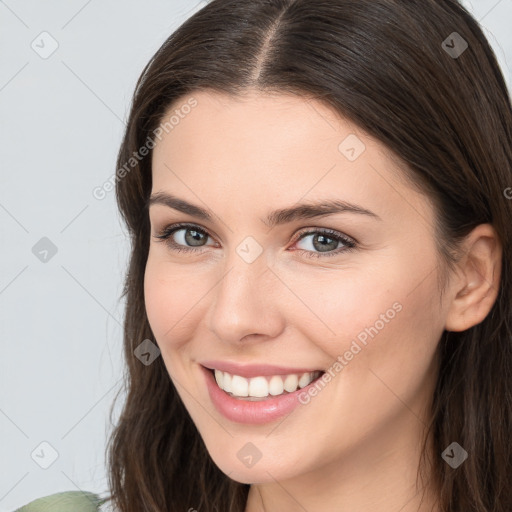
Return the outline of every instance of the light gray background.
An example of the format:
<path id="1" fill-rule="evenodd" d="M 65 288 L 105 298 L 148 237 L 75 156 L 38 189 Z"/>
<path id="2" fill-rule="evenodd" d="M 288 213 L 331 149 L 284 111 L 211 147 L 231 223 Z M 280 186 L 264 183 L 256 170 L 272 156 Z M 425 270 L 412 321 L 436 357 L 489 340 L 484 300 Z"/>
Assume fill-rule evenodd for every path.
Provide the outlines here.
<path id="1" fill-rule="evenodd" d="M 92 196 L 93 189 L 108 180 L 115 171 L 115 160 L 135 83 L 144 65 L 172 31 L 206 2 L 178 0 L 121 1 L 73 0 L 68 2 L 25 0 L 0 0 L 0 340 L 0 512 L 8 512 L 38 497 L 67 490 L 107 491 L 104 451 L 109 426 L 108 412 L 122 377 L 122 315 L 124 304 L 119 300 L 128 254 L 128 240 L 116 208 L 114 191 L 100 201 Z M 508 62 L 512 62 L 512 0 L 475 0 L 463 2 L 480 21 L 496 53 L 510 90 L 512 77 Z M 45 236 L 58 248 L 56 254 L 42 262 L 31 249 Z M 51 48 L 49 36 L 39 36 L 45 30 L 59 43 L 56 51 L 45 60 L 31 47 L 33 40 L 40 53 Z M 41 442 L 48 442 L 59 455 L 47 470 L 39 466 L 51 462 L 51 450 Z"/>

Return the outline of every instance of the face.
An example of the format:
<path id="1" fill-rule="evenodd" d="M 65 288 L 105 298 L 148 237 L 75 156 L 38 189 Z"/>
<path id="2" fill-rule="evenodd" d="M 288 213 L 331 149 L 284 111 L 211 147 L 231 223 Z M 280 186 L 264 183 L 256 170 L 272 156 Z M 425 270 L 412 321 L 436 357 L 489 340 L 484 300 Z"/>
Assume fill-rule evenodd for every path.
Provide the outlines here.
<path id="1" fill-rule="evenodd" d="M 433 210 L 429 199 L 408 186 L 387 148 L 323 104 L 290 95 L 263 95 L 254 91 L 240 99 L 203 90 L 173 105 L 172 112 L 188 102 L 196 104 L 156 144 L 153 155 L 150 249 L 145 274 L 145 298 L 148 318 L 168 373 L 217 466 L 234 480 L 246 483 L 280 481 L 302 475 L 320 479 L 327 466 L 355 471 L 386 455 L 393 444 L 413 445 L 435 383 L 435 349 L 444 328 L 446 309 L 440 302 L 437 286 L 438 264 L 433 227 Z M 317 210 L 302 208 L 289 215 L 271 215 L 274 211 L 334 202 L 350 204 L 353 208 Z M 235 398 L 218 387 L 212 372 L 204 367 L 227 369 L 229 375 L 217 373 L 220 383 L 238 395 L 269 395 L 267 398 Z"/>

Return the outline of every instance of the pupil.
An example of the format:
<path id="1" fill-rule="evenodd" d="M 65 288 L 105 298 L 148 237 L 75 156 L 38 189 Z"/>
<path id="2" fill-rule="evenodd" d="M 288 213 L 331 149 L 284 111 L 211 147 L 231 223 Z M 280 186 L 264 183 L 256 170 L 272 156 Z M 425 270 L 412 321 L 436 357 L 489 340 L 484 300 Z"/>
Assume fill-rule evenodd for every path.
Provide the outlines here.
<path id="1" fill-rule="evenodd" d="M 337 241 L 325 235 L 316 235 L 313 240 L 313 244 L 316 250 L 318 250 L 322 252 L 326 252 L 330 249 L 336 249 Z M 326 240 L 330 240 L 332 241 L 330 245 L 333 247 L 329 247 L 329 242 L 328 244 L 320 243 L 317 247 L 317 245 L 314 240 L 319 240 L 325 242 Z"/>
<path id="2" fill-rule="evenodd" d="M 192 229 L 188 229 L 186 232 L 185 238 L 187 242 L 191 245 L 195 245 L 198 246 L 202 244 L 196 242 L 202 242 L 203 233 L 201 233 L 196 230 Z M 194 234 L 190 237 L 188 234 L 190 233 Z"/>

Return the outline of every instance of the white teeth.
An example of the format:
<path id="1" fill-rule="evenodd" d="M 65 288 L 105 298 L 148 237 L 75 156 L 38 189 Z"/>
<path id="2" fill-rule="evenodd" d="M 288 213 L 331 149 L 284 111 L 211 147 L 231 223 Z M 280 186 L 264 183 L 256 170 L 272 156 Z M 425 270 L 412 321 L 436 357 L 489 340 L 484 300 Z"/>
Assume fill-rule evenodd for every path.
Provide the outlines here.
<path id="1" fill-rule="evenodd" d="M 272 376 L 269 382 L 269 394 L 275 396 L 275 395 L 279 395 L 283 393 L 284 389 L 283 379 L 279 376 Z"/>
<path id="2" fill-rule="evenodd" d="M 308 372 L 301 374 L 291 374 L 284 376 L 275 375 L 273 376 L 260 376 L 247 379 L 237 375 L 233 375 L 219 370 L 215 370 L 215 379 L 219 387 L 233 396 L 238 397 L 245 397 L 264 398 L 270 395 L 275 396 L 280 395 L 286 392 L 293 392 L 306 386 L 321 375 L 321 371 Z"/>
<path id="3" fill-rule="evenodd" d="M 268 382 L 265 377 L 256 377 L 250 379 L 249 384 L 248 396 L 257 397 L 263 397 L 268 396 L 269 390 Z"/>
<path id="4" fill-rule="evenodd" d="M 218 385 L 221 389 L 225 389 L 223 387 L 223 383 L 224 377 L 223 372 L 222 372 L 215 370 L 214 375 L 215 373 L 215 379 Z"/>
<path id="5" fill-rule="evenodd" d="M 287 375 L 284 381 L 284 389 L 289 392 L 293 392 L 297 389 L 298 381 L 298 377 L 296 374 Z"/>
<path id="6" fill-rule="evenodd" d="M 310 374 L 306 373 L 300 377 L 300 378 L 298 382 L 299 387 L 302 388 L 308 385 L 311 381 Z"/>
<path id="7" fill-rule="evenodd" d="M 248 380 L 242 377 L 237 375 L 233 375 L 231 382 L 231 391 L 234 395 L 238 396 L 243 397 L 249 396 L 249 384 Z"/>
<path id="8" fill-rule="evenodd" d="M 227 392 L 231 392 L 232 387 L 231 389 L 232 376 L 229 374 L 223 372 L 218 372 L 222 374 L 223 374 L 223 385 L 221 386 L 219 386 Z M 217 373 L 217 370 L 214 372 Z"/>

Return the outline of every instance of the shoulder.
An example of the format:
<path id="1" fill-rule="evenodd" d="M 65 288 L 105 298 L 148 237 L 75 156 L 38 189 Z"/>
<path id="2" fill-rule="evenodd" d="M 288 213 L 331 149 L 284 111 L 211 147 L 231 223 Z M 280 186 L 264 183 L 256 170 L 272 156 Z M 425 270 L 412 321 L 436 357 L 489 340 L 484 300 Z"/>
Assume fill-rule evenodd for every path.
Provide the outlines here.
<path id="1" fill-rule="evenodd" d="M 89 492 L 75 491 L 66 491 L 39 498 L 15 510 L 14 512 L 68 512 L 71 510 L 74 512 L 97 512 L 101 511 L 100 506 L 106 501 L 97 495 Z"/>

